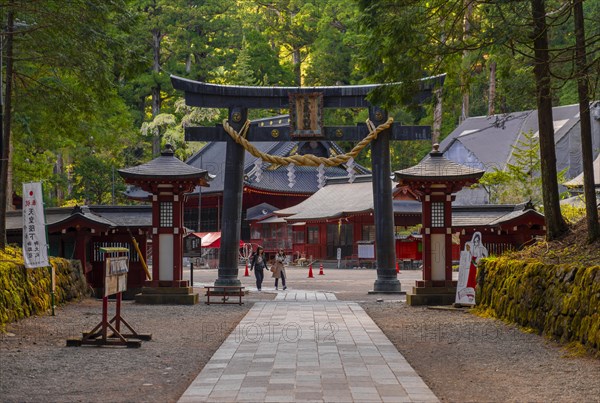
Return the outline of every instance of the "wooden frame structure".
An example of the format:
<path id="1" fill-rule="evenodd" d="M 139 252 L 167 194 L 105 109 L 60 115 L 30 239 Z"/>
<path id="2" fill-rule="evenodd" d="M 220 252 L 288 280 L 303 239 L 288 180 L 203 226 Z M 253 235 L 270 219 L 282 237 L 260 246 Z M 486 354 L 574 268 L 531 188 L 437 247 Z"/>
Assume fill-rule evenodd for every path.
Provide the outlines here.
<path id="1" fill-rule="evenodd" d="M 105 291 L 102 301 L 102 320 L 89 332 L 84 332 L 81 339 L 68 339 L 66 345 L 69 347 L 86 345 L 101 346 L 124 346 L 130 348 L 137 348 L 141 347 L 141 341 L 148 341 L 153 337 L 149 334 L 139 334 L 133 328 L 121 315 L 121 311 L 122 293 L 126 288 L 127 283 L 126 278 L 128 268 L 115 273 L 110 273 L 108 265 L 110 257 L 106 257 L 107 265 L 105 268 Z M 123 254 L 129 253 L 129 248 L 113 247 L 100 248 L 104 254 L 118 255 L 117 258 L 122 258 L 127 257 Z M 112 319 L 108 320 L 108 301 L 109 295 L 115 294 L 116 302 L 115 315 Z M 121 324 L 125 325 L 131 333 L 121 333 Z M 114 280 L 117 282 L 113 286 L 109 285 L 109 280 Z"/>

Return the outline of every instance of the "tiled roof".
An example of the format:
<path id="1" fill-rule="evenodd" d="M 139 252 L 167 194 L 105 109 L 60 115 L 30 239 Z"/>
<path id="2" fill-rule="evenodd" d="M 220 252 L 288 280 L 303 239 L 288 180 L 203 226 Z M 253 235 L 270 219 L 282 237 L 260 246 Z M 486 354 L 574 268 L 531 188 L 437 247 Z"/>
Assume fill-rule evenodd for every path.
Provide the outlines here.
<path id="1" fill-rule="evenodd" d="M 596 187 L 600 187 L 600 154 L 593 163 L 593 167 L 594 183 Z M 583 172 L 576 177 L 564 183 L 563 185 L 570 188 L 583 187 Z"/>
<path id="2" fill-rule="evenodd" d="M 199 179 L 203 178 L 207 181 L 211 179 L 206 170 L 196 168 L 185 163 L 175 157 L 172 148 L 167 148 L 160 156 L 146 163 L 134 167 L 119 169 L 118 171 L 124 178 L 129 179 Z"/>
<path id="3" fill-rule="evenodd" d="M 458 163 L 480 168 L 490 172 L 495 168 L 501 170 L 505 169 L 508 163 L 514 163 L 513 156 L 513 147 L 518 145 L 518 141 L 523 139 L 523 134 L 529 132 L 536 134 L 538 130 L 537 110 L 529 110 L 501 115 L 473 117 L 468 118 L 464 121 L 441 142 L 440 149 L 447 158 Z M 567 177 L 572 177 L 581 172 L 581 149 L 579 137 L 580 126 L 579 105 L 556 106 L 552 109 L 554 125 L 557 160 L 557 170 L 568 168 Z M 600 121 L 592 116 L 591 120 L 594 157 L 600 152 Z M 600 110 L 600 101 L 591 104 L 592 115 Z"/>
<path id="4" fill-rule="evenodd" d="M 508 214 L 509 214 L 507 210 L 502 211 L 497 209 L 491 210 L 481 210 L 477 211 L 473 210 L 458 210 L 453 207 L 452 214 L 452 226 L 455 227 L 483 226 L 495 221 Z"/>
<path id="5" fill-rule="evenodd" d="M 266 224 L 281 223 L 285 223 L 287 222 L 284 218 L 275 216 L 271 216 L 269 217 L 259 221 L 260 224 Z"/>
<path id="6" fill-rule="evenodd" d="M 88 206 L 75 206 L 71 211 L 70 215 L 49 225 L 61 227 L 61 224 L 67 225 L 67 223 L 72 221 L 78 219 L 103 227 L 114 227 L 115 225 L 113 222 L 101 216 L 96 214 L 90 210 Z"/>
<path id="7" fill-rule="evenodd" d="M 150 227 L 152 223 L 151 205 L 139 205 L 135 206 L 84 206 L 74 212 L 74 207 L 48 208 L 45 209 L 46 224 L 49 226 L 67 222 L 74 214 L 101 225 L 107 225 L 111 227 Z M 23 227 L 22 214 L 22 210 L 7 212 L 7 230 L 19 230 Z"/>
<path id="8" fill-rule="evenodd" d="M 257 183 L 255 163 L 258 159 L 246 151 L 244 155 L 244 165 L 245 183 L 256 189 L 286 193 L 312 194 L 318 190 L 317 167 L 295 166 L 296 182 L 294 186 L 289 188 L 288 171 L 286 166 L 273 166 L 269 163 L 263 162 L 261 179 Z M 208 194 L 212 193 L 223 192 L 224 186 L 224 173 L 226 153 L 226 142 L 212 142 L 206 144 L 203 148 L 187 160 L 186 163 L 197 168 L 205 169 L 215 177 L 207 189 L 202 189 L 202 193 Z M 306 149 L 310 151 L 310 147 L 305 147 L 306 141 L 292 141 L 288 142 L 256 142 L 252 144 L 263 153 L 278 156 L 288 156 Z M 282 115 L 274 117 L 256 120 L 251 123 L 254 125 L 267 125 L 275 127 L 289 125 L 288 115 Z M 318 141 L 322 148 L 318 147 L 319 151 L 326 150 L 328 156 L 343 154 L 344 150 L 335 143 L 328 141 Z M 325 177 L 340 177 L 347 176 L 345 164 L 337 167 L 325 167 Z M 356 175 L 367 174 L 371 172 L 361 165 L 355 164 Z"/>
<path id="9" fill-rule="evenodd" d="M 253 188 L 268 191 L 274 191 L 288 193 L 312 194 L 318 190 L 318 180 L 316 167 L 300 166 L 294 166 L 295 181 L 294 186 L 289 187 L 288 171 L 287 167 L 279 167 L 274 170 L 269 170 L 263 171 L 259 182 L 256 181 L 256 171 L 253 169 L 248 177 L 246 183 Z M 325 177 L 338 177 L 347 178 L 347 173 L 345 169 L 338 167 L 325 167 Z"/>
<path id="10" fill-rule="evenodd" d="M 402 184 L 412 180 L 425 181 L 451 180 L 472 179 L 477 179 L 483 175 L 484 171 L 480 169 L 464 165 L 458 164 L 444 157 L 442 153 L 434 149 L 434 151 L 430 152 L 429 156 L 416 165 L 412 167 L 394 172 L 396 181 Z"/>
<path id="11" fill-rule="evenodd" d="M 278 208 L 267 203 L 261 203 L 261 204 L 248 208 L 246 212 L 246 220 L 250 221 L 259 220 L 272 214 Z"/>
<path id="12" fill-rule="evenodd" d="M 369 212 L 373 210 L 372 184 L 371 180 L 362 182 L 335 184 L 328 184 L 307 199 L 295 206 L 277 211 L 276 215 L 283 216 L 289 221 L 297 221 L 314 220 L 335 218 L 358 213 Z M 392 186 L 391 180 L 389 185 Z"/>
<path id="13" fill-rule="evenodd" d="M 517 205 L 492 205 L 466 206 L 453 206 L 452 211 L 452 227 L 459 227 L 493 226 L 501 224 L 512 220 L 526 214 L 533 214 L 543 218 L 543 215 L 536 211 L 529 208 L 528 204 L 524 203 Z"/>

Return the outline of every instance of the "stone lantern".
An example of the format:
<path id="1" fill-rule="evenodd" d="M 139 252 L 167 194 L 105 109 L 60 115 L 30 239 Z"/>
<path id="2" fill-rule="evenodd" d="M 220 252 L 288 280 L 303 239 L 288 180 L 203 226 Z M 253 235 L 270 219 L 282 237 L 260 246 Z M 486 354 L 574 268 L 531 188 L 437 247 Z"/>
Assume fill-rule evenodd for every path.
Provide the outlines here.
<path id="1" fill-rule="evenodd" d="M 418 195 L 422 204 L 423 267 L 423 278 L 417 282 L 411 293 L 407 293 L 407 304 L 414 305 L 452 304 L 455 300 L 456 282 L 452 280 L 452 214 L 451 203 L 456 198 L 454 194 L 464 187 L 477 183 L 485 171 L 455 163 L 445 158 L 439 150 L 439 145 L 435 143 L 428 157 L 415 166 L 394 173 L 399 186 L 407 186 Z"/>
<path id="2" fill-rule="evenodd" d="M 186 195 L 194 190 L 196 186 L 207 186 L 212 178 L 206 170 L 199 169 L 186 164 L 174 156 L 174 151 L 171 145 L 167 144 L 160 156 L 144 164 L 129 168 L 122 169 L 118 171 L 127 184 L 132 184 L 151 194 L 152 208 L 152 280 L 147 280 L 141 294 L 136 295 L 136 302 L 149 303 L 160 303 L 193 304 L 198 302 L 198 294 L 193 294 L 193 289 L 189 282 L 182 279 L 183 271 L 183 239 L 185 234 L 184 221 L 184 199 Z"/>

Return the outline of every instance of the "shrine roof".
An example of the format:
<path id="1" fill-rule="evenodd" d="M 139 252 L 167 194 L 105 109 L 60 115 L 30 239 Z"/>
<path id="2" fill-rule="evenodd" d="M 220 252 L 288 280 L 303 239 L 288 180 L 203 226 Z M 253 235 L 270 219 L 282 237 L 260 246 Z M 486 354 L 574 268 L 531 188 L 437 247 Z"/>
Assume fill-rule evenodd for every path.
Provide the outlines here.
<path id="1" fill-rule="evenodd" d="M 600 155 L 593 161 L 593 167 L 594 183 L 595 187 L 600 187 Z M 574 188 L 583 187 L 583 172 L 567 182 L 563 183 L 563 185 L 570 188 Z"/>
<path id="2" fill-rule="evenodd" d="M 113 222 L 103 217 L 92 212 L 88 206 L 76 206 L 71 209 L 71 213 L 52 223 L 47 223 L 50 231 L 52 231 L 52 227 L 57 228 L 63 228 L 71 223 L 79 221 L 88 223 L 88 225 L 96 227 L 103 227 L 107 229 L 116 226 Z"/>
<path id="3" fill-rule="evenodd" d="M 258 221 L 258 223 L 263 224 L 285 223 L 287 222 L 284 218 L 275 216 L 274 215 L 269 217 Z"/>
<path id="4" fill-rule="evenodd" d="M 273 212 L 277 210 L 277 207 L 274 206 L 267 203 L 261 203 L 257 205 L 252 207 L 251 207 L 246 210 L 246 220 L 250 221 L 259 220 L 263 218 L 267 217 L 273 214 Z"/>
<path id="5" fill-rule="evenodd" d="M 439 152 L 436 144 L 428 156 L 418 164 L 412 167 L 394 172 L 395 180 L 400 184 L 406 184 L 412 182 L 433 182 L 448 181 L 475 180 L 481 177 L 485 171 L 465 165 L 459 164 L 444 157 L 442 152 Z"/>
<path id="6" fill-rule="evenodd" d="M 296 181 L 293 187 L 289 187 L 288 173 L 287 166 L 279 166 L 265 162 L 261 163 L 261 179 L 256 181 L 258 170 L 255 164 L 259 159 L 245 150 L 244 157 L 244 183 L 252 188 L 264 191 L 284 193 L 312 194 L 318 190 L 317 167 L 295 167 Z M 226 142 L 209 142 L 185 162 L 191 166 L 201 169 L 206 169 L 210 174 L 216 176 L 211 182 L 210 188 L 200 190 L 203 194 L 220 193 L 224 191 L 224 172 L 226 156 Z M 261 152 L 270 155 L 284 157 L 311 149 L 309 142 L 304 141 L 272 142 L 257 142 L 252 144 Z M 319 152 L 325 156 L 344 154 L 344 150 L 332 141 L 316 141 L 315 156 Z M 252 121 L 252 125 L 263 125 L 277 127 L 289 125 L 288 115 L 279 115 L 274 117 L 261 119 Z M 336 167 L 325 167 L 325 177 L 338 177 L 347 176 L 346 165 L 341 165 Z M 368 174 L 369 170 L 358 164 L 354 164 L 357 175 Z M 143 198 L 143 194 L 138 192 L 136 198 Z M 193 192 L 198 194 L 198 188 Z"/>
<path id="7" fill-rule="evenodd" d="M 167 145 L 166 149 L 162 152 L 160 156 L 146 163 L 134 167 L 119 169 L 120 175 L 126 179 L 141 180 L 170 180 L 174 181 L 181 180 L 201 180 L 208 181 L 212 179 L 207 171 L 189 165 L 175 157 L 174 152 L 171 146 Z"/>
<path id="8" fill-rule="evenodd" d="M 334 181 L 328 181 L 326 185 L 309 198 L 295 206 L 274 212 L 289 222 L 331 219 L 356 214 L 373 212 L 373 190 L 370 176 L 358 177 L 354 183 L 349 183 L 343 178 L 338 178 Z M 409 200 L 393 200 L 393 207 L 394 213 L 415 214 L 421 214 L 421 202 Z M 394 185 L 390 180 L 390 187 Z"/>
<path id="9" fill-rule="evenodd" d="M 61 228 L 61 223 L 67 225 L 74 218 L 81 218 L 86 220 L 93 224 L 110 227 L 127 227 L 132 228 L 151 227 L 152 224 L 151 205 L 139 205 L 135 206 L 83 206 L 75 208 L 71 207 L 61 207 L 45 208 L 45 215 L 47 226 Z M 7 230 L 14 230 L 21 229 L 23 225 L 22 210 L 7 212 Z"/>
<path id="10" fill-rule="evenodd" d="M 372 197 L 367 196 L 372 194 L 372 184 L 370 182 L 338 184 L 325 186 L 319 190 L 312 196 L 295 206 L 277 211 L 277 215 L 285 215 L 287 221 L 300 221 L 341 217 L 348 213 L 370 212 L 373 208 L 373 204 Z"/>
<path id="11" fill-rule="evenodd" d="M 538 127 L 537 110 L 528 110 L 490 116 L 469 117 L 465 120 L 440 143 L 440 148 L 444 153 L 446 157 L 456 162 L 489 170 L 497 169 L 502 170 L 506 168 L 507 164 L 513 162 L 513 147 L 517 145 L 518 141 L 523 139 L 523 134 L 528 132 L 535 133 L 539 131 Z M 555 134 L 555 143 L 559 143 L 579 121 L 579 108 L 577 104 L 557 107 L 552 108 Z M 561 159 L 560 154 L 570 150 L 557 150 L 557 159 Z"/>
<path id="12" fill-rule="evenodd" d="M 529 216 L 533 215 L 543 220 L 545 216 L 531 208 L 531 205 L 527 203 L 522 203 L 515 205 L 511 204 L 503 205 L 490 205 L 452 206 L 452 227 L 467 227 L 490 226 L 497 226 L 525 216 Z"/>

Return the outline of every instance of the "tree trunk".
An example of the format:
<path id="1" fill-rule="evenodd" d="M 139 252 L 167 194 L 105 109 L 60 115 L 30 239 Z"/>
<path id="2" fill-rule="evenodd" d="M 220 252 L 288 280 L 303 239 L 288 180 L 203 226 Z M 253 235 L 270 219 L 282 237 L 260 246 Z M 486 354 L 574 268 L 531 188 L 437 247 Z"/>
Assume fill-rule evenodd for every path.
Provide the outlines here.
<path id="1" fill-rule="evenodd" d="M 13 44 L 14 22 L 14 16 L 13 11 L 9 8 L 7 15 L 6 50 L 6 86 L 5 93 L 4 114 L 2 124 L 2 146 L 0 183 L 4 184 L 0 189 L 0 249 L 4 250 L 7 244 L 6 233 L 6 222 L 7 200 L 9 193 L 12 197 L 12 193 L 8 187 L 8 179 L 11 133 L 11 121 L 13 70 Z"/>
<path id="2" fill-rule="evenodd" d="M 491 116 L 495 114 L 495 108 L 496 86 L 496 66 L 497 68 L 496 62 L 492 61 L 490 64 L 489 88 L 488 95 L 488 116 Z"/>
<path id="3" fill-rule="evenodd" d="M 441 87 L 434 90 L 435 104 L 433 114 L 432 137 L 432 144 L 439 143 L 442 121 L 442 89 Z"/>
<path id="4" fill-rule="evenodd" d="M 8 157 L 7 155 L 8 161 L 7 168 L 6 191 L 6 211 L 11 211 L 16 209 L 13 202 L 13 150 L 14 152 L 13 143 L 13 139 L 11 135 L 8 145 Z"/>
<path id="5" fill-rule="evenodd" d="M 301 60 L 300 49 L 294 49 L 292 55 L 293 67 L 296 83 L 298 86 L 302 86 L 301 79 Z"/>
<path id="6" fill-rule="evenodd" d="M 153 71 L 157 77 L 160 72 L 160 47 L 162 36 L 159 29 L 152 29 L 153 43 Z M 152 106 L 152 115 L 154 119 L 160 112 L 161 106 L 160 89 L 160 85 L 155 78 L 155 83 L 151 90 Z M 161 141 L 160 132 L 153 134 L 152 149 L 153 157 L 159 156 L 160 152 Z"/>
<path id="7" fill-rule="evenodd" d="M 468 60 L 469 52 L 470 51 L 466 50 L 463 53 L 463 69 L 461 79 L 461 83 L 462 103 L 460 119 L 461 123 L 469 117 L 470 100 L 469 87 L 469 82 L 470 66 L 465 66 L 466 61 Z M 471 25 L 470 22 L 473 10 L 472 0 L 464 0 L 465 13 L 463 23 L 463 40 L 467 40 L 470 36 Z"/>
<path id="8" fill-rule="evenodd" d="M 57 156 L 57 160 L 55 164 L 55 172 L 58 176 L 62 176 L 63 173 L 64 175 L 64 161 L 62 152 L 59 152 Z M 59 206 L 62 205 L 62 200 L 63 202 L 65 196 L 64 191 L 60 186 L 61 185 L 57 185 L 56 188 L 56 193 L 57 203 Z"/>
<path id="9" fill-rule="evenodd" d="M 583 171 L 583 177 L 587 224 L 588 234 L 588 242 L 591 243 L 600 238 L 600 224 L 598 221 L 598 210 L 596 205 L 595 182 L 593 164 L 593 151 L 590 114 L 590 109 L 587 73 L 586 69 L 587 59 L 585 39 L 583 8 L 582 4 L 583 0 L 573 0 L 574 16 L 574 22 L 576 45 L 576 64 L 579 102 Z"/>
<path id="10" fill-rule="evenodd" d="M 545 18 L 545 0 L 531 0 L 534 29 L 533 34 L 534 56 L 534 73 L 536 85 L 536 98 L 538 113 L 538 117 L 542 186 L 542 194 L 546 227 L 546 240 L 554 240 L 568 230 L 560 210 L 556 163 L 556 155 L 554 137 L 550 74 L 550 67 L 547 26 Z"/>

